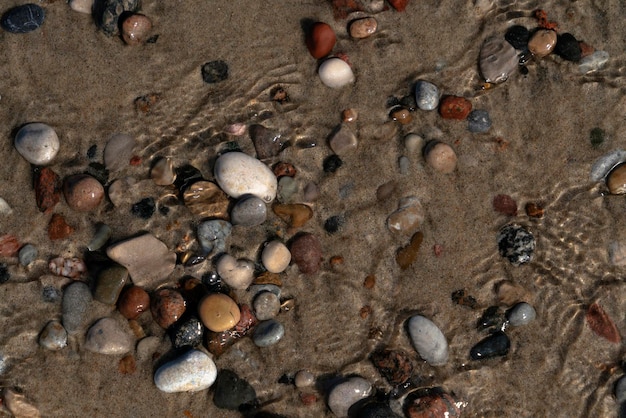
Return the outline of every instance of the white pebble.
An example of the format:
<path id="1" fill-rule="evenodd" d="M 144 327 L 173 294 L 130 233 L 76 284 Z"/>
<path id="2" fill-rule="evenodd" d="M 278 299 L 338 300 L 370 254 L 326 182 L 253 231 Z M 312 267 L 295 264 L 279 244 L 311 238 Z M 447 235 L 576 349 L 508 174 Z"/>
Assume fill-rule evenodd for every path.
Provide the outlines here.
<path id="1" fill-rule="evenodd" d="M 195 392 L 209 388 L 215 382 L 217 375 L 217 369 L 215 363 L 208 355 L 201 351 L 194 349 L 173 360 L 164 364 L 155 372 L 154 381 L 158 389 L 166 393 L 185 392 Z"/>
<path id="2" fill-rule="evenodd" d="M 243 259 L 236 259 L 232 256 L 228 254 L 224 254 L 218 261 L 216 267 L 218 274 L 227 285 L 233 288 L 242 290 L 247 288 L 252 282 L 254 278 L 254 263 L 251 261 Z"/>
<path id="3" fill-rule="evenodd" d="M 275 199 L 277 188 L 277 180 L 272 170 L 259 160 L 241 152 L 228 152 L 220 156 L 215 163 L 214 174 L 216 181 L 225 193 L 231 197 L 236 198 L 248 194 L 256 196 L 268 203 Z"/>
<path id="4" fill-rule="evenodd" d="M 94 3 L 94 0 L 70 0 L 69 3 L 70 8 L 75 11 L 86 14 L 91 14 L 92 12 L 93 7 Z"/>
<path id="5" fill-rule="evenodd" d="M 448 360 L 448 344 L 444 335 L 440 329 L 430 320 L 420 315 L 417 315 L 410 318 L 408 324 L 408 331 L 413 345 L 422 359 L 429 363 L 432 366 L 437 366 L 444 365 Z"/>
<path id="6" fill-rule="evenodd" d="M 93 325 L 88 331 L 84 347 L 86 350 L 107 355 L 113 355 L 124 354 L 130 351 L 133 347 L 133 342 L 130 335 L 124 331 L 118 322 L 111 318 L 102 318 Z"/>
<path id="7" fill-rule="evenodd" d="M 43 123 L 29 123 L 21 128 L 16 135 L 15 142 L 15 147 L 22 157 L 32 164 L 37 165 L 45 165 L 51 162 L 58 153 L 60 146 L 59 139 L 53 128 Z"/>
<path id="8" fill-rule="evenodd" d="M 315 383 L 315 376 L 310 371 L 306 370 L 301 370 L 296 373 L 294 380 L 294 383 L 297 388 L 301 388 L 311 386 Z"/>
<path id="9" fill-rule="evenodd" d="M 340 418 L 347 417 L 349 408 L 360 400 L 369 396 L 372 392 L 372 386 L 368 381 L 361 377 L 352 377 L 334 387 L 328 395 L 328 406 L 335 415 Z"/>
<path id="10" fill-rule="evenodd" d="M 534 308 L 529 304 L 525 302 L 522 302 L 517 304 L 509 311 L 507 316 L 510 324 L 513 326 L 521 326 L 526 325 L 531 322 L 536 318 L 536 312 Z"/>
<path id="11" fill-rule="evenodd" d="M 262 262 L 267 271 L 274 273 L 281 273 L 289 266 L 291 259 L 291 254 L 286 245 L 279 241 L 271 241 L 264 247 L 262 254 Z"/>
<path id="12" fill-rule="evenodd" d="M 580 62 L 579 66 L 579 70 L 582 74 L 586 74 L 592 72 L 597 71 L 603 68 L 606 63 L 609 59 L 609 54 L 605 51 L 596 51 L 591 54 L 583 58 Z"/>
<path id="13" fill-rule="evenodd" d="M 423 148 L 424 142 L 422 137 L 414 133 L 411 133 L 405 136 L 404 141 L 405 147 L 409 153 L 415 153 L 419 151 Z"/>
<path id="14" fill-rule="evenodd" d="M 339 58 L 334 57 L 326 60 L 320 65 L 318 72 L 321 82 L 331 88 L 340 88 L 354 82 L 355 78 L 351 68 L 346 62 Z"/>

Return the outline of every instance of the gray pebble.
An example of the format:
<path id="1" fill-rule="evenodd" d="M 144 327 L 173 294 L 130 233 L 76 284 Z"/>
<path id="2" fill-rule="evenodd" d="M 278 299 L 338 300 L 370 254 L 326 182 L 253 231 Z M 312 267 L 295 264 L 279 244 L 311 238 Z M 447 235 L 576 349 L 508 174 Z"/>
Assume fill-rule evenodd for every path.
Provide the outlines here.
<path id="1" fill-rule="evenodd" d="M 263 292 L 270 292 L 274 294 L 279 298 L 281 297 L 281 289 L 279 286 L 271 284 L 261 284 L 259 285 L 254 285 L 250 286 L 250 290 L 249 288 L 250 293 L 257 295 Z"/>
<path id="2" fill-rule="evenodd" d="M 315 382 L 315 376 L 310 371 L 306 370 L 301 370 L 295 374 L 294 383 L 297 388 L 312 386 Z"/>
<path id="3" fill-rule="evenodd" d="M 59 150 L 60 146 L 59 138 L 53 128 L 43 123 L 30 123 L 25 125 L 17 132 L 14 143 L 19 154 L 30 163 L 36 165 L 45 165 L 53 161 Z"/>
<path id="4" fill-rule="evenodd" d="M 400 174 L 404 175 L 408 174 L 410 165 L 410 161 L 408 157 L 406 156 L 401 156 L 398 161 L 398 165 Z"/>
<path id="5" fill-rule="evenodd" d="M 42 331 L 39 336 L 39 344 L 43 347 L 50 350 L 59 350 L 67 346 L 67 338 L 68 340 L 67 332 L 60 322 L 57 320 L 53 320 L 48 322 Z"/>
<path id="6" fill-rule="evenodd" d="M 468 130 L 473 133 L 484 133 L 488 131 L 491 127 L 492 123 L 488 111 L 481 109 L 478 109 L 471 111 L 467 118 L 468 122 Z"/>
<path id="7" fill-rule="evenodd" d="M 96 233 L 90 242 L 87 247 L 89 251 L 95 251 L 103 247 L 106 243 L 110 237 L 111 231 L 110 227 L 105 224 L 101 224 L 96 232 Z"/>
<path id="8" fill-rule="evenodd" d="M 279 313 L 280 309 L 280 301 L 278 297 L 273 293 L 265 291 L 258 294 L 255 298 L 253 304 L 254 309 L 257 319 L 262 321 L 274 318 Z"/>
<path id="9" fill-rule="evenodd" d="M 157 388 L 162 391 L 167 393 L 182 392 L 193 392 L 203 390 L 209 387 L 215 382 L 217 375 L 217 369 L 215 364 L 210 356 L 199 350 L 192 349 L 181 356 L 160 366 L 154 376 L 154 381 Z"/>
<path id="10" fill-rule="evenodd" d="M 407 326 L 409 335 L 413 345 L 421 358 L 433 366 L 439 366 L 447 363 L 449 355 L 448 348 L 448 344 L 444 334 L 437 325 L 427 318 L 420 315 L 415 315 L 409 319 Z"/>
<path id="11" fill-rule="evenodd" d="M 33 262 L 37 258 L 38 252 L 37 248 L 31 244 L 25 244 L 19 251 L 18 255 L 19 263 L 23 266 L 27 266 Z"/>
<path id="12" fill-rule="evenodd" d="M 438 87 L 434 84 L 423 80 L 419 80 L 415 86 L 415 95 L 417 106 L 422 110 L 435 110 L 438 106 L 440 97 L 440 93 Z"/>
<path id="13" fill-rule="evenodd" d="M 498 234 L 497 241 L 500 255 L 506 258 L 514 265 L 519 265 L 530 262 L 533 256 L 535 247 L 535 239 L 531 232 L 519 225 L 511 224 L 503 227 Z"/>
<path id="14" fill-rule="evenodd" d="M 512 308 L 508 311 L 507 315 L 509 322 L 512 326 L 519 326 L 526 325 L 531 322 L 536 318 L 536 311 L 530 304 L 523 302 L 517 304 Z"/>
<path id="15" fill-rule="evenodd" d="M 104 162 L 107 170 L 114 172 L 124 168 L 128 166 L 133 153 L 133 150 L 135 146 L 135 140 L 130 135 L 119 133 L 112 136 L 108 141 L 104 149 Z"/>
<path id="16" fill-rule="evenodd" d="M 267 218 L 267 210 L 265 202 L 260 198 L 252 195 L 248 195 L 243 197 L 236 203 L 231 211 L 231 218 L 233 225 L 239 225 L 249 227 L 261 225 Z"/>
<path id="17" fill-rule="evenodd" d="M 255 329 L 252 337 L 254 344 L 260 347 L 267 347 L 273 345 L 277 343 L 281 340 L 285 333 L 284 326 L 280 323 L 273 319 L 271 319 L 266 321 L 260 322 Z"/>
<path id="18" fill-rule="evenodd" d="M 88 331 L 84 347 L 86 350 L 101 354 L 110 355 L 115 355 L 124 354 L 130 351 L 133 347 L 133 341 L 130 335 L 125 332 L 117 321 L 111 318 L 102 318 L 95 323 Z"/>
<path id="19" fill-rule="evenodd" d="M 621 404 L 622 403 L 626 401 L 626 376 L 622 376 L 616 383 L 615 388 L 615 394 L 617 402 Z"/>
<path id="20" fill-rule="evenodd" d="M 592 166 L 590 174 L 590 179 L 595 182 L 600 181 L 605 178 L 612 169 L 619 164 L 626 161 L 626 151 L 620 149 L 616 149 L 602 156 L 596 160 Z"/>
<path id="21" fill-rule="evenodd" d="M 298 182 L 294 178 L 287 176 L 283 176 L 278 180 L 277 198 L 280 202 L 285 203 L 290 203 L 293 199 L 294 195 L 298 192 L 299 186 Z"/>
<path id="22" fill-rule="evenodd" d="M 43 299 L 45 302 L 54 303 L 58 302 L 61 298 L 61 294 L 60 290 L 55 287 L 51 285 L 47 286 L 44 286 L 42 290 L 42 295 Z"/>
<path id="23" fill-rule="evenodd" d="M 76 281 L 69 285 L 65 290 L 63 294 L 62 309 L 62 324 L 70 335 L 77 333 L 83 324 L 88 309 L 92 301 L 92 295 L 90 290 L 86 283 Z"/>
<path id="24" fill-rule="evenodd" d="M 226 248 L 226 238 L 231 234 L 232 226 L 229 222 L 222 220 L 209 220 L 199 224 L 197 228 L 197 234 L 198 240 L 203 250 L 208 254 L 212 252 L 219 253 L 224 252 Z"/>
<path id="25" fill-rule="evenodd" d="M 373 391 L 372 385 L 368 381 L 361 377 L 352 377 L 335 386 L 330 392 L 328 396 L 328 405 L 332 412 L 338 417 L 347 417 L 350 407 L 362 399 L 367 398 Z"/>

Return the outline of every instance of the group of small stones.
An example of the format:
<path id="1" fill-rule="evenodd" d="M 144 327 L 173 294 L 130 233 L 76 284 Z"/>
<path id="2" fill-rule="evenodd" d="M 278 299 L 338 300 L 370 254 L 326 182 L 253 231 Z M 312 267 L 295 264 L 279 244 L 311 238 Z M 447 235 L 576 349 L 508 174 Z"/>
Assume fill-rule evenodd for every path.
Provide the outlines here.
<path id="1" fill-rule="evenodd" d="M 85 319 L 94 301 L 114 307 L 129 322 L 127 328 L 112 315 L 98 320 L 87 328 L 84 349 L 100 354 L 123 355 L 119 370 L 134 371 L 136 357 L 149 357 L 159 344 L 159 337 L 146 336 L 136 319 L 149 310 L 154 321 L 168 333 L 173 349 L 185 352 L 160 364 L 154 375 L 155 386 L 165 392 L 200 391 L 213 386 L 215 406 L 234 410 L 255 406 L 255 389 L 229 369 L 218 371 L 214 359 L 247 334 L 259 348 L 278 344 L 286 330 L 277 317 L 293 308 L 293 299 L 281 299 L 281 275 L 294 263 L 302 274 L 317 274 L 322 264 L 322 245 L 316 235 L 298 232 L 289 242 L 274 238 L 263 244 L 259 261 L 238 259 L 228 253 L 228 239 L 233 227 L 250 228 L 262 225 L 268 219 L 267 206 L 273 202 L 272 211 L 295 232 L 312 218 L 311 204 L 318 196 L 317 186 L 310 182 L 304 189 L 304 203 L 292 203 L 297 169 L 290 163 L 279 161 L 271 169 L 261 161 L 277 157 L 285 145 L 277 134 L 260 125 L 235 124 L 231 133 L 237 137 L 248 131 L 258 158 L 231 148 L 217 157 L 213 170 L 214 182 L 204 179 L 199 169 L 191 166 L 174 167 L 171 158 L 161 157 L 151 163 L 150 180 L 176 202 L 182 202 L 193 215 L 205 219 L 197 225 L 195 235 L 173 251 L 150 232 L 111 243 L 111 227 L 100 223 L 87 251 L 104 254 L 107 261 L 88 266 L 80 257 L 56 257 L 49 260 L 50 273 L 69 279 L 61 294 L 56 286 L 44 286 L 43 297 L 49 301 L 62 300 L 62 320 L 51 320 L 39 334 L 39 344 L 50 351 L 66 348 L 69 336 L 85 331 Z M 20 127 L 14 139 L 16 151 L 33 166 L 35 201 L 40 211 L 51 215 L 47 233 L 51 240 L 65 240 L 75 232 L 62 215 L 53 211 L 62 198 L 72 211 L 88 213 L 99 210 L 106 196 L 116 208 L 123 208 L 142 182 L 125 176 L 109 182 L 108 175 L 143 162 L 133 154 L 135 139 L 122 133 L 110 138 L 103 152 L 104 163 L 91 163 L 87 172 L 68 175 L 63 180 L 50 168 L 62 144 L 53 128 L 43 123 L 30 123 Z M 416 388 L 409 383 L 413 373 L 411 356 L 401 350 L 385 349 L 372 354 L 371 361 L 391 386 L 405 389 L 388 401 L 374 395 L 375 388 L 362 377 L 338 378 L 327 392 L 327 405 L 336 416 L 393 417 L 460 416 L 463 402 L 440 387 Z M 531 58 L 540 59 L 553 52 L 568 61 L 579 62 L 582 73 L 600 68 L 609 57 L 566 33 L 558 34 L 554 23 L 538 10 L 539 27 L 531 31 L 521 26 L 510 27 L 505 36 L 488 38 L 481 49 L 479 67 L 487 88 L 505 81 L 516 70 L 527 73 L 525 65 Z M 470 133 L 487 133 L 492 126 L 488 110 L 474 109 L 467 98 L 444 94 L 430 81 L 418 80 L 411 95 L 391 101 L 390 119 L 404 125 L 412 121 L 411 112 L 438 110 L 442 118 L 467 121 Z M 503 313 L 498 305 L 487 308 L 481 315 L 477 328 L 489 332 L 469 352 L 470 359 L 481 360 L 508 354 L 510 342 L 505 328 L 526 325 L 537 316 L 533 307 L 514 295 L 515 284 L 503 283 L 498 300 L 511 308 Z M 101 30 L 108 35 L 119 35 L 129 46 L 156 41 L 149 18 L 140 14 L 138 0 L 69 0 L 71 9 L 94 15 Z M 307 28 L 306 45 L 313 58 L 321 60 L 318 73 L 323 85 L 339 89 L 356 81 L 346 54 L 330 55 L 337 39 L 334 30 L 327 23 L 315 22 Z M 425 216 L 418 198 L 407 195 L 387 219 L 388 230 L 413 234 L 408 245 L 398 250 L 396 260 L 400 268 L 407 269 L 416 259 L 424 235 L 418 229 Z M 414 315 L 406 320 L 406 332 L 419 356 L 434 368 L 448 363 L 448 343 L 439 325 L 423 315 Z M 536 242 L 531 232 L 521 225 L 510 223 L 501 228 L 497 238 L 498 252 L 515 266 L 531 262 Z M 426 163 L 442 175 L 455 172 L 457 157 L 452 146 L 411 133 L 404 138 L 408 151 L 422 150 Z M 335 172 L 342 164 L 341 156 L 355 150 L 359 143 L 350 123 L 357 119 L 356 109 L 345 110 L 342 123 L 330 134 L 329 145 L 334 154 L 324 161 L 324 172 Z M 0 23 L 10 33 L 27 33 L 43 25 L 45 10 L 36 4 L 25 4 L 5 12 Z M 609 155 L 592 170 L 593 180 L 606 179 L 610 193 L 626 192 L 626 172 L 620 164 L 626 155 L 622 150 Z M 26 268 L 40 257 L 34 244 L 20 244 L 17 237 L 7 234 L 0 236 L 0 256 L 17 258 L 20 265 Z M 592 305 L 587 317 L 592 330 L 613 342 L 621 341 L 619 334 L 599 305 Z M 144 197 L 130 204 L 131 214 L 149 220 L 157 210 L 166 217 L 169 208 L 162 198 Z M 359 15 L 347 25 L 349 34 L 356 41 L 375 35 L 379 24 L 375 17 Z M 170 279 L 178 263 L 190 268 L 212 258 L 216 269 L 197 278 L 186 276 L 173 286 Z M 202 66 L 202 80 L 211 84 L 228 77 L 227 63 L 218 59 Z M 517 216 L 517 203 L 507 195 L 494 197 L 494 210 L 508 216 Z M 2 397 L 9 410 L 34 408 L 19 394 L 6 388 Z M 315 375 L 303 369 L 286 380 L 302 390 L 315 384 Z M 454 303 L 476 309 L 476 300 L 461 289 L 451 296 Z M 529 218 L 543 217 L 543 208 L 530 202 L 525 209 Z M 330 217 L 323 226 L 331 234 L 341 226 L 340 217 Z M 616 389 L 619 402 L 626 398 L 626 385 L 620 379 Z M 12 216 L 10 205 L 0 197 L 0 214 Z M 405 9 L 407 0 L 388 1 L 398 13 Z M 287 92 L 282 89 L 273 91 L 275 101 L 288 100 Z M 10 278 L 6 264 L 0 264 L 0 282 Z M 236 302 L 245 290 L 250 294 L 251 305 Z M 316 401 L 316 396 L 304 391 L 301 397 L 304 404 Z M 387 195 L 384 184 L 378 191 L 379 197 Z M 91 148 L 88 157 L 93 160 L 97 148 Z M 148 97 L 142 103 L 148 107 L 154 98 Z"/>

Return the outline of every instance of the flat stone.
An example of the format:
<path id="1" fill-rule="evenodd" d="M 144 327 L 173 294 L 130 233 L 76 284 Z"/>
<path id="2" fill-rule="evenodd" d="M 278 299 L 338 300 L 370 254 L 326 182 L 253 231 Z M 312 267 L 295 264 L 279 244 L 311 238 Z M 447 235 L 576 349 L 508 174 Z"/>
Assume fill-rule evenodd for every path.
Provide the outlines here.
<path id="1" fill-rule="evenodd" d="M 213 293 L 206 296 L 198 305 L 198 313 L 203 324 L 210 330 L 214 332 L 220 332 L 228 330 L 234 327 L 241 320 L 241 312 L 235 301 L 227 295 L 220 293 Z"/>
<path id="2" fill-rule="evenodd" d="M 514 265 L 518 266 L 530 262 L 533 258 L 535 246 L 535 239 L 532 233 L 520 225 L 510 224 L 503 227 L 500 231 L 497 238 L 498 247 L 500 255 L 506 258 Z"/>
<path id="3" fill-rule="evenodd" d="M 349 154 L 356 150 L 358 145 L 358 140 L 352 128 L 344 122 L 336 127 L 329 137 L 329 146 L 334 153 L 340 156 L 344 156 Z"/>
<path id="4" fill-rule="evenodd" d="M 350 36 L 357 39 L 361 39 L 366 38 L 372 35 L 376 32 L 378 24 L 377 20 L 372 17 L 367 17 L 354 20 L 349 24 L 349 30 Z"/>
<path id="5" fill-rule="evenodd" d="M 30 123 L 25 125 L 17 132 L 14 143 L 16 149 L 20 155 L 30 163 L 36 165 L 46 165 L 52 162 L 60 148 L 59 138 L 53 128 L 43 123 Z"/>
<path id="6" fill-rule="evenodd" d="M 270 320 L 263 321 L 258 324 L 253 332 L 252 338 L 255 345 L 259 347 L 268 347 L 277 343 L 281 340 L 285 332 L 284 326 L 279 322 L 274 319 L 268 319 Z"/>
<path id="7" fill-rule="evenodd" d="M 215 163 L 214 172 L 215 178 L 218 184 L 227 195 L 234 198 L 238 198 L 244 195 L 249 194 L 259 197 L 267 203 L 271 202 L 275 198 L 277 189 L 277 181 L 276 177 L 270 168 L 257 159 L 241 152 L 228 152 L 220 156 Z"/>
<path id="8" fill-rule="evenodd" d="M 280 311 L 281 305 L 279 297 L 275 294 L 269 291 L 265 291 L 257 294 L 254 300 L 253 305 L 254 311 L 256 316 L 258 320 L 264 321 L 276 317 Z"/>
<path id="9" fill-rule="evenodd" d="M 45 12 L 43 8 L 35 4 L 30 3 L 14 7 L 5 12 L 0 20 L 0 25 L 5 31 L 16 34 L 27 33 L 36 30 L 43 24 L 45 17 Z"/>
<path id="10" fill-rule="evenodd" d="M 421 358 L 427 362 L 432 366 L 440 366 L 447 363 L 449 354 L 448 349 L 448 344 L 444 334 L 435 323 L 421 315 L 415 315 L 409 319 L 407 325 L 408 331 L 411 341 Z"/>
<path id="11" fill-rule="evenodd" d="M 517 52 L 513 46 L 502 37 L 499 36 L 486 39 L 481 48 L 479 59 L 479 67 L 482 75 L 486 82 L 493 83 L 501 83 L 507 80 L 510 74 L 516 70 L 519 64 L 519 60 Z"/>
<path id="12" fill-rule="evenodd" d="M 186 188 L 183 194 L 183 199 L 186 207 L 195 215 L 202 217 L 218 218 L 223 219 L 228 219 L 228 211 L 229 201 L 228 197 L 215 183 L 208 181 L 197 181 Z"/>
<path id="13" fill-rule="evenodd" d="M 507 312 L 507 316 L 509 323 L 513 326 L 521 326 L 526 325 L 533 321 L 536 317 L 536 312 L 532 305 L 525 302 L 521 302 L 516 305 Z"/>
<path id="14" fill-rule="evenodd" d="M 352 405 L 363 399 L 368 397 L 373 391 L 372 385 L 368 381 L 361 377 L 351 377 L 333 387 L 328 396 L 328 405 L 332 412 L 339 418 L 344 418 L 348 416 L 348 411 Z"/>
<path id="15" fill-rule="evenodd" d="M 42 331 L 39 336 L 39 344 L 46 349 L 55 351 L 63 348 L 67 346 L 67 342 L 68 336 L 67 332 L 63 326 L 60 322 L 61 321 L 53 320 L 48 322 Z"/>
<path id="16" fill-rule="evenodd" d="M 149 289 L 154 287 L 168 278 L 175 268 L 176 258 L 176 254 L 168 249 L 166 245 L 151 234 L 145 234 L 137 237 L 127 239 L 112 245 L 108 247 L 106 251 L 109 258 L 127 268 L 134 284 Z"/>
<path id="17" fill-rule="evenodd" d="M 122 290 L 128 280 L 129 275 L 127 269 L 121 266 L 112 266 L 100 272 L 98 276 L 97 283 L 94 294 L 94 299 L 104 304 L 115 305 Z"/>
<path id="18" fill-rule="evenodd" d="M 110 36 L 119 35 L 119 19 L 125 12 L 136 12 L 140 6 L 140 0 L 98 0 L 95 4 L 93 15 L 99 27 L 106 35 Z"/>
<path id="19" fill-rule="evenodd" d="M 470 112 L 467 118 L 468 122 L 468 130 L 473 133 L 484 133 L 488 132 L 491 127 L 492 123 L 490 116 L 488 111 L 483 109 L 477 109 Z"/>
<path id="20" fill-rule="evenodd" d="M 398 206 L 398 209 L 391 214 L 387 219 L 387 226 L 390 231 L 396 233 L 411 233 L 421 225 L 424 220 L 424 210 L 418 198 L 414 196 L 410 196 L 401 199 Z"/>
<path id="21" fill-rule="evenodd" d="M 210 356 L 199 350 L 192 349 L 176 359 L 166 363 L 159 367 L 154 376 L 154 382 L 158 389 L 166 393 L 185 392 L 194 392 L 203 390 L 209 388 L 215 381 L 217 377 L 217 368 Z"/>
<path id="22" fill-rule="evenodd" d="M 129 134 L 118 133 L 110 137 L 104 149 L 104 163 L 107 169 L 112 172 L 118 171 L 129 166 L 130 161 L 133 155 L 133 152 L 137 142 Z"/>
<path id="23" fill-rule="evenodd" d="M 87 311 L 91 305 L 92 297 L 89 287 L 84 282 L 73 282 L 63 291 L 62 308 L 62 323 L 68 334 L 72 335 L 77 333 L 81 328 L 86 318 Z"/>
<path id="24" fill-rule="evenodd" d="M 415 97 L 417 105 L 419 109 L 429 111 L 437 109 L 441 95 L 439 90 L 437 86 L 430 82 L 423 80 L 418 80 L 415 85 Z"/>
<path id="25" fill-rule="evenodd" d="M 272 273 L 281 273 L 289 266 L 291 259 L 291 254 L 286 245 L 279 241 L 274 240 L 266 244 L 262 252 L 261 259 L 266 270 Z"/>
<path id="26" fill-rule="evenodd" d="M 246 404 L 252 404 L 256 399 L 256 393 L 253 387 L 245 380 L 241 378 L 234 372 L 227 369 L 220 371 L 214 386 L 213 404 L 217 407 L 223 409 L 238 411 Z"/>
<path id="27" fill-rule="evenodd" d="M 203 251 L 207 254 L 213 253 L 218 254 L 224 252 L 226 249 L 226 240 L 231 234 L 232 226 L 229 222 L 222 220 L 208 220 L 200 223 L 195 231 L 199 242 L 202 247 Z"/>
<path id="28" fill-rule="evenodd" d="M 249 127 L 249 133 L 256 151 L 257 158 L 261 160 L 276 156 L 280 153 L 284 145 L 281 139 L 280 133 L 275 132 L 259 124 L 254 124 Z"/>
<path id="29" fill-rule="evenodd" d="M 496 331 L 496 332 L 483 339 L 470 350 L 470 355 L 473 360 L 479 360 L 502 356 L 506 355 L 508 353 L 510 346 L 510 341 L 507 335 L 501 331 Z"/>
<path id="30" fill-rule="evenodd" d="M 91 326 L 87 334 L 84 347 L 86 350 L 101 354 L 110 355 L 115 355 L 124 354 L 132 350 L 134 345 L 131 336 L 125 331 L 122 328 L 118 322 L 112 318 L 102 318 Z"/>
<path id="31" fill-rule="evenodd" d="M 236 259 L 232 256 L 228 254 L 224 254 L 219 259 L 216 266 L 217 272 L 224 282 L 232 288 L 242 290 L 247 288 L 252 282 L 254 278 L 254 264 L 252 261 L 244 259 Z"/>
<path id="32" fill-rule="evenodd" d="M 230 214 L 232 225 L 239 225 L 247 227 L 252 227 L 260 225 L 267 219 L 267 210 L 266 203 L 259 197 L 249 195 L 241 198 L 233 207 Z"/>

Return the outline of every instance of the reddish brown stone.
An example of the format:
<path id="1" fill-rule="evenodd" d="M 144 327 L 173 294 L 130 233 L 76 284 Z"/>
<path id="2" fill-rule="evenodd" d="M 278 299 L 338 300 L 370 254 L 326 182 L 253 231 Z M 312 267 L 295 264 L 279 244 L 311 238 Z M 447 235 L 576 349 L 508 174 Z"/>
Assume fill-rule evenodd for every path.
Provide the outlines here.
<path id="1" fill-rule="evenodd" d="M 544 208 L 538 204 L 531 202 L 530 202 L 526 204 L 525 208 L 526 212 L 529 217 L 538 218 L 542 218 L 544 215 Z"/>
<path id="2" fill-rule="evenodd" d="M 417 258 L 421 244 L 423 240 L 423 233 L 419 231 L 413 235 L 409 244 L 405 247 L 399 249 L 396 255 L 396 261 L 402 270 L 407 269 Z"/>
<path id="3" fill-rule="evenodd" d="M 178 291 L 171 289 L 164 288 L 155 291 L 151 299 L 151 311 L 153 318 L 158 325 L 165 329 L 169 328 L 173 324 L 182 316 L 186 309 L 186 303 L 182 296 Z"/>
<path id="4" fill-rule="evenodd" d="M 441 100 L 439 108 L 439 112 L 441 116 L 445 119 L 449 119 L 462 120 L 466 119 L 468 115 L 472 109 L 472 105 L 470 101 L 462 97 L 456 96 L 446 96 Z"/>
<path id="5" fill-rule="evenodd" d="M 313 404 L 317 402 L 318 398 L 316 394 L 312 393 L 300 393 L 300 399 L 303 404 L 308 406 Z"/>
<path id="6" fill-rule="evenodd" d="M 587 322 L 592 330 L 598 335 L 613 343 L 621 343 L 621 337 L 617 328 L 612 320 L 600 306 L 599 304 L 593 303 L 589 308 L 586 315 Z"/>
<path id="7" fill-rule="evenodd" d="M 372 308 L 368 305 L 366 305 L 362 307 L 359 312 L 359 317 L 360 315 L 361 319 L 366 319 L 372 312 Z"/>
<path id="8" fill-rule="evenodd" d="M 120 360 L 118 368 L 120 373 L 123 374 L 131 374 L 135 373 L 136 369 L 136 362 L 134 356 L 130 354 L 124 357 Z"/>
<path id="9" fill-rule="evenodd" d="M 511 197 L 504 194 L 500 194 L 495 196 L 492 203 L 495 211 L 503 214 L 509 216 L 517 216 L 517 202 Z"/>
<path id="10" fill-rule="evenodd" d="M 44 167 L 36 174 L 34 183 L 36 203 L 40 211 L 49 213 L 60 200 L 62 184 L 60 177 L 52 170 L 50 168 Z"/>
<path id="11" fill-rule="evenodd" d="M 392 7 L 399 12 L 403 12 L 406 8 L 409 0 L 388 0 Z"/>
<path id="12" fill-rule="evenodd" d="M 124 317 L 130 320 L 136 319 L 139 315 L 147 310 L 150 306 L 150 298 L 147 292 L 139 286 L 131 286 L 123 291 L 118 301 L 118 310 Z"/>
<path id="13" fill-rule="evenodd" d="M 296 237 L 291 244 L 290 250 L 292 255 L 292 259 L 302 273 L 307 274 L 314 274 L 319 270 L 322 259 L 322 250 L 321 245 L 317 237 L 309 233 L 305 233 Z"/>
<path id="14" fill-rule="evenodd" d="M 296 175 L 297 171 L 293 165 L 293 164 L 281 161 L 274 165 L 273 170 L 274 173 L 277 178 L 283 177 L 284 176 L 293 177 Z"/>
<path id="15" fill-rule="evenodd" d="M 443 255 L 444 249 L 443 245 L 439 244 L 435 244 L 433 247 L 433 251 L 435 256 L 437 257 L 441 257 Z"/>
<path id="16" fill-rule="evenodd" d="M 375 285 L 376 281 L 376 279 L 375 275 L 371 274 L 367 276 L 364 281 L 364 287 L 368 289 L 372 289 Z"/>
<path id="17" fill-rule="evenodd" d="M 595 48 L 592 46 L 588 44 L 583 41 L 579 41 L 579 45 L 581 49 L 581 58 L 583 58 L 590 55 L 595 52 Z"/>
<path id="18" fill-rule="evenodd" d="M 418 390 L 407 397 L 407 402 L 405 405 L 406 416 L 410 418 L 433 418 L 446 417 L 453 418 L 460 417 L 461 411 L 452 395 L 445 392 L 440 388 L 424 388 Z"/>
<path id="19" fill-rule="evenodd" d="M 64 182 L 63 189 L 64 196 L 68 205 L 75 211 L 86 212 L 96 209 L 104 198 L 104 187 L 96 179 L 86 174 L 78 174 L 67 177 Z"/>
<path id="20" fill-rule="evenodd" d="M 10 234 L 6 234 L 1 236 L 0 237 L 0 256 L 9 257 L 15 256 L 20 248 L 20 244 L 15 236 Z"/>
<path id="21" fill-rule="evenodd" d="M 370 359 L 381 375 L 392 385 L 397 385 L 406 382 L 411 376 L 413 372 L 413 365 L 409 356 L 403 351 L 386 349 L 384 350 L 375 352 L 371 355 Z"/>
<path id="22" fill-rule="evenodd" d="M 216 356 L 222 355 L 225 351 L 237 341 L 249 333 L 252 328 L 259 322 L 248 305 L 242 304 L 240 307 L 240 320 L 232 329 L 221 332 L 207 332 L 207 349 Z"/>
<path id="23" fill-rule="evenodd" d="M 48 225 L 48 236 L 50 240 L 55 240 L 68 238 L 74 231 L 74 228 L 68 224 L 65 219 L 61 214 L 55 213 L 52 217 Z"/>
<path id="24" fill-rule="evenodd" d="M 328 24 L 321 22 L 315 22 L 306 37 L 306 45 L 310 53 L 314 58 L 319 59 L 328 55 L 332 50 L 336 41 L 336 36 L 332 28 Z"/>

